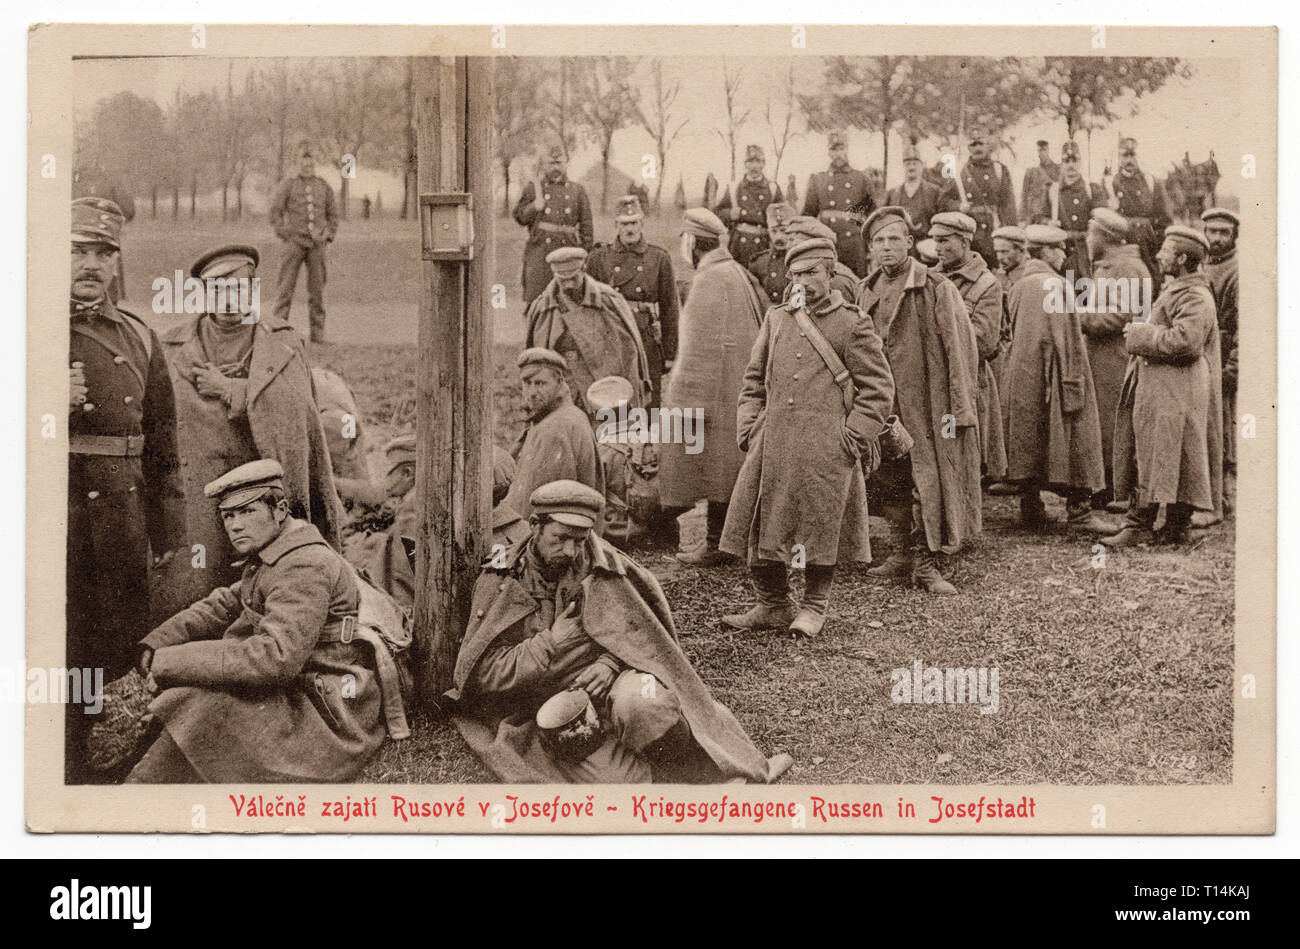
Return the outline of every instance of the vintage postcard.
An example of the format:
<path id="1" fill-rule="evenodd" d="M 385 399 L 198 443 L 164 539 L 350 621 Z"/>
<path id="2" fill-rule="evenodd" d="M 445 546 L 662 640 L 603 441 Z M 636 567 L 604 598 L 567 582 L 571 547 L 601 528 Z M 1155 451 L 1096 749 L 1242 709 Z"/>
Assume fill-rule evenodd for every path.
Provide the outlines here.
<path id="1" fill-rule="evenodd" d="M 46 24 L 29 30 L 27 664 L 4 675 L 27 705 L 26 824 L 32 832 L 1268 834 L 1275 828 L 1277 31 L 1263 28 L 748 26 L 301 26 Z"/>

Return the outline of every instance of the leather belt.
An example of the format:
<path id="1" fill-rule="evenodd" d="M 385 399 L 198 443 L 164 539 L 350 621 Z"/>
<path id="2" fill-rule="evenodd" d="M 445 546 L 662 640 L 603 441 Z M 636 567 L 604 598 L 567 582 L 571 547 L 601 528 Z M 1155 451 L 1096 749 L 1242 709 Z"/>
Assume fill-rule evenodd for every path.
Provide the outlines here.
<path id="1" fill-rule="evenodd" d="M 145 435 L 117 436 L 74 434 L 69 438 L 69 450 L 70 454 L 118 457 L 141 457 L 145 441 Z"/>
<path id="2" fill-rule="evenodd" d="M 556 224 L 548 222 L 536 222 L 534 226 L 543 231 L 571 234 L 576 237 L 578 232 L 577 226 Z"/>
<path id="3" fill-rule="evenodd" d="M 821 211 L 818 217 L 824 221 L 852 220 L 853 216 L 849 212 L 833 211 Z"/>
<path id="4" fill-rule="evenodd" d="M 745 222 L 738 222 L 734 225 L 735 229 L 743 233 L 759 235 L 766 235 L 767 231 L 766 227 L 760 225 L 752 224 Z"/>

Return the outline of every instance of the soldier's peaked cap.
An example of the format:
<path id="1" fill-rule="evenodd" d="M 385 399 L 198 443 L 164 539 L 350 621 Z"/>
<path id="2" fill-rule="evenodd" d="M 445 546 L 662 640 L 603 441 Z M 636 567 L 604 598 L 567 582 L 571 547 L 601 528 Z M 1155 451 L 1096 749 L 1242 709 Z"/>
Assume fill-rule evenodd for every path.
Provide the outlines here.
<path id="1" fill-rule="evenodd" d="M 814 238 L 802 241 L 794 245 L 787 251 L 784 261 L 787 270 L 793 273 L 801 273 L 811 269 L 818 264 L 824 261 L 834 262 L 836 259 L 835 244 L 824 238 Z"/>
<path id="2" fill-rule="evenodd" d="M 794 240 L 820 238 L 836 243 L 836 236 L 832 228 L 816 218 L 809 216 L 795 216 L 786 221 L 786 233 Z"/>
<path id="3" fill-rule="evenodd" d="M 200 256 L 190 267 L 189 275 L 196 278 L 217 277 L 224 277 L 245 266 L 250 266 L 256 269 L 261 258 L 256 247 L 244 244 L 232 244 L 219 247 Z"/>
<path id="4" fill-rule="evenodd" d="M 104 244 L 120 250 L 120 232 L 126 218 L 118 205 L 109 199 L 96 197 L 83 197 L 73 201 L 71 205 L 71 229 L 73 242 Z"/>
<path id="5" fill-rule="evenodd" d="M 1125 241 L 1129 239 L 1130 228 L 1128 220 L 1118 212 L 1112 209 L 1103 207 L 1093 209 L 1090 214 L 1089 224 L 1104 236 L 1121 241 Z"/>
<path id="6" fill-rule="evenodd" d="M 1200 216 L 1203 222 L 1207 222 L 1218 219 L 1227 220 L 1235 226 L 1240 226 L 1240 219 L 1237 213 L 1225 208 L 1217 207 L 1206 209 Z"/>
<path id="7" fill-rule="evenodd" d="M 642 220 L 643 214 L 638 196 L 630 195 L 620 196 L 617 200 L 615 212 L 615 221 L 621 223 Z"/>
<path id="8" fill-rule="evenodd" d="M 787 202 L 781 201 L 775 201 L 768 204 L 765 209 L 766 221 L 769 228 L 788 224 L 795 216 L 795 208 Z"/>
<path id="9" fill-rule="evenodd" d="M 622 376 L 610 375 L 594 381 L 586 390 L 586 403 L 593 412 L 616 409 L 620 403 L 630 403 L 634 395 L 632 383 Z"/>
<path id="10" fill-rule="evenodd" d="M 541 485 L 532 492 L 529 501 L 533 514 L 543 515 L 568 526 L 591 528 L 599 521 L 604 502 L 602 494 L 589 486 L 573 480 L 558 480 Z"/>
<path id="11" fill-rule="evenodd" d="M 1080 150 L 1078 144 L 1070 139 L 1063 143 L 1061 152 L 1062 160 L 1073 161 L 1078 161 L 1080 157 Z"/>
<path id="12" fill-rule="evenodd" d="M 565 359 L 559 352 L 543 347 L 532 347 L 521 352 L 517 358 L 517 367 L 521 370 L 531 365 L 541 365 L 556 369 L 562 373 L 567 372 L 568 367 Z"/>
<path id="13" fill-rule="evenodd" d="M 863 231 L 869 240 L 877 230 L 892 223 L 900 222 L 904 223 L 910 233 L 912 226 L 910 216 L 906 209 L 901 206 L 893 205 L 886 205 L 875 210 L 867 218 L 863 226 Z"/>
<path id="14" fill-rule="evenodd" d="M 565 246 L 552 251 L 546 255 L 545 262 L 553 268 L 568 271 L 581 268 L 588 255 L 585 249 L 581 247 L 575 247 Z"/>
<path id="15" fill-rule="evenodd" d="M 263 496 L 273 489 L 284 491 L 284 473 L 281 464 L 273 459 L 259 459 L 239 466 L 205 485 L 204 492 L 206 497 L 217 499 L 219 508 L 224 510 L 241 507 Z"/>
<path id="16" fill-rule="evenodd" d="M 917 242 L 916 247 L 918 255 L 922 261 L 928 265 L 934 265 L 939 261 L 937 246 L 934 240 L 929 237 Z"/>
<path id="17" fill-rule="evenodd" d="M 685 211 L 683 219 L 683 232 L 699 237 L 720 238 L 726 234 L 726 227 L 716 214 L 704 207 L 696 207 Z"/>
<path id="18" fill-rule="evenodd" d="M 1004 240 L 1024 246 L 1027 242 L 1027 236 L 1024 229 L 1015 225 L 1005 225 L 993 231 L 991 237 L 995 240 Z"/>
<path id="19" fill-rule="evenodd" d="M 977 229 L 977 223 L 972 217 L 960 212 L 943 212 L 932 216 L 928 236 L 935 237 L 957 234 L 971 239 L 975 236 Z"/>
<path id="20" fill-rule="evenodd" d="M 756 144 L 751 144 L 746 146 L 745 159 L 747 161 L 753 159 L 764 160 L 765 156 L 762 147 Z"/>
<path id="21" fill-rule="evenodd" d="M 1025 228 L 1028 243 L 1037 246 L 1064 246 L 1068 236 L 1064 230 L 1049 225 L 1031 224 Z"/>
<path id="22" fill-rule="evenodd" d="M 1174 224 L 1165 228 L 1164 235 L 1165 239 L 1172 239 L 1176 245 L 1182 244 L 1190 249 L 1193 244 L 1204 252 L 1209 252 L 1209 241 L 1202 232 L 1192 227 Z"/>

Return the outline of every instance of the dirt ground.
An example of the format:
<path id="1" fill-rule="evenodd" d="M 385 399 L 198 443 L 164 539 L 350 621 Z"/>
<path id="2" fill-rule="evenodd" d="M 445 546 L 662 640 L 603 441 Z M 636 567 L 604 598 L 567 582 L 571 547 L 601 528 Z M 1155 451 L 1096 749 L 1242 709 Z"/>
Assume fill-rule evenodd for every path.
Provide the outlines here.
<path id="1" fill-rule="evenodd" d="M 940 599 L 848 569 L 838 574 L 825 633 L 814 641 L 722 630 L 717 619 L 750 603 L 746 572 L 739 566 L 704 571 L 679 565 L 664 548 L 632 552 L 658 575 L 674 608 L 683 647 L 718 699 L 731 708 L 765 754 L 788 751 L 796 762 L 786 781 L 801 783 L 1019 783 L 1123 784 L 1230 783 L 1235 523 L 1231 518 L 1192 548 L 1110 551 L 1099 568 L 1090 541 L 1065 536 L 1063 528 L 1033 533 L 1017 527 L 1015 499 L 985 498 L 985 531 L 978 545 L 954 559 L 952 577 L 962 595 Z M 340 372 L 353 388 L 375 447 L 393 433 L 393 414 L 414 387 L 419 233 L 413 223 L 383 219 L 345 222 L 329 254 L 326 299 L 330 344 L 312 347 L 312 361 Z M 278 244 L 264 221 L 224 225 L 146 220 L 142 214 L 128 229 L 125 242 L 130 307 L 148 317 L 151 280 L 185 269 L 200 252 L 225 241 L 254 243 L 263 251 L 263 308 L 271 310 Z M 364 782 L 479 782 L 493 779 L 449 724 L 417 711 L 410 740 L 388 743 L 360 777 Z M 512 364 L 524 334 L 518 281 L 522 228 L 498 219 L 497 278 L 507 289 L 507 308 L 496 312 L 495 442 L 507 446 L 519 430 L 518 389 Z M 997 669 L 998 711 L 982 714 L 980 704 L 895 703 L 893 670 L 912 671 L 917 661 L 924 667 Z M 647 236 L 668 249 L 676 247 L 675 222 L 651 220 Z M 892 546 L 884 521 L 872 518 L 872 545 L 878 559 Z M 299 286 L 291 321 L 306 330 L 305 286 Z M 1063 521 L 1063 502 L 1047 494 L 1049 516 Z M 612 224 L 597 221 L 597 238 L 610 240 Z"/>

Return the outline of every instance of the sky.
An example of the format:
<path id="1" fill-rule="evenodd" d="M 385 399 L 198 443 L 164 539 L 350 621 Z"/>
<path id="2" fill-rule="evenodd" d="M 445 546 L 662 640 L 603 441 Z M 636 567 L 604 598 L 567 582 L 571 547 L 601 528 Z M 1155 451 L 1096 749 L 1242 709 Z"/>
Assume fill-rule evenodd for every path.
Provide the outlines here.
<path id="1" fill-rule="evenodd" d="M 1152 95 L 1118 104 L 1116 111 L 1125 116 L 1110 129 L 1093 132 L 1090 155 L 1087 139 L 1079 138 L 1089 179 L 1098 180 L 1107 155 L 1113 155 L 1119 132 L 1137 137 L 1143 170 L 1163 178 L 1186 150 L 1197 163 L 1214 151 L 1221 173 L 1220 196 L 1235 194 L 1234 182 L 1243 152 L 1271 153 L 1271 143 L 1251 147 L 1249 130 L 1240 128 L 1236 61 L 1191 59 L 1192 77 L 1175 79 Z M 670 200 L 680 174 L 692 202 L 698 200 L 706 173 L 711 170 L 725 183 L 729 152 L 718 130 L 725 128 L 722 61 L 716 58 L 664 58 L 665 78 L 680 81 L 683 88 L 674 108 L 690 120 L 668 156 L 663 199 Z M 96 100 L 127 90 L 165 105 L 179 86 L 188 92 L 225 89 L 229 59 L 173 58 L 78 60 L 74 108 L 78 118 L 88 115 Z M 787 60 L 739 58 L 728 61 L 742 69 L 739 103 L 751 113 L 740 134 L 739 151 L 750 141 L 764 146 L 769 176 L 775 164 L 771 135 L 762 115 L 768 98 L 777 99 Z M 998 159 L 1010 167 L 1018 189 L 1025 169 L 1036 161 L 1035 140 L 1048 139 L 1055 159 L 1065 135 L 1064 120 L 1024 122 L 1004 130 Z M 809 174 L 826 167 L 825 136 L 805 132 L 790 142 L 777 178 L 782 185 L 793 172 L 802 195 Z M 641 128 L 628 126 L 614 136 L 612 165 L 634 178 L 641 178 L 642 156 L 653 152 L 653 140 Z M 882 136 L 849 129 L 849 157 L 854 168 L 882 165 Z M 372 171 L 353 184 L 355 196 L 381 189 L 395 197 L 401 187 L 398 177 Z M 820 60 L 811 57 L 795 60 L 798 90 L 811 93 L 820 85 Z M 579 178 L 600 158 L 593 145 L 576 151 L 569 172 Z M 901 149 L 905 143 L 895 134 L 890 139 L 889 187 L 901 180 Z M 237 59 L 234 70 L 236 88 L 257 60 Z M 919 144 L 927 165 L 939 160 L 938 141 Z M 637 75 L 644 79 L 646 59 Z M 1137 115 L 1127 117 L 1133 105 Z"/>

